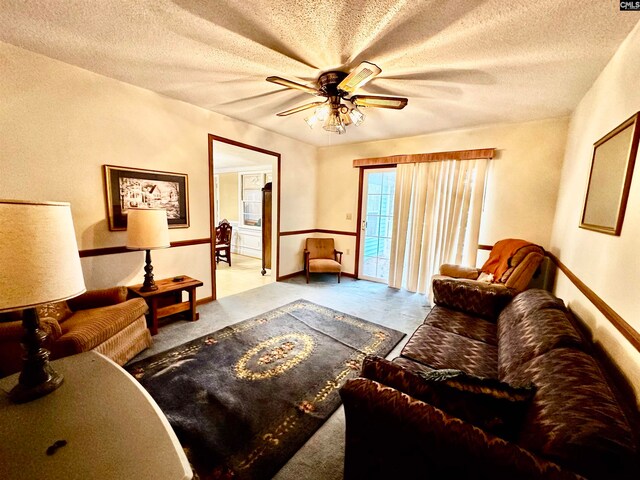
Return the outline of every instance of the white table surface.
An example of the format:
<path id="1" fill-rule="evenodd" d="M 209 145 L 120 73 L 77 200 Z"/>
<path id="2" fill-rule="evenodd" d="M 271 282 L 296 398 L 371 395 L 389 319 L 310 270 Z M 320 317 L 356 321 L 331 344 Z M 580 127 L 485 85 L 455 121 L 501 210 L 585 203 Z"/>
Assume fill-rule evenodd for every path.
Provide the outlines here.
<path id="1" fill-rule="evenodd" d="M 0 478 L 4 480 L 25 479 L 68 480 L 79 479 L 124 480 L 128 479 L 145 480 L 187 480 L 192 478 L 192 471 L 177 438 L 164 415 L 155 402 L 136 380 L 111 360 L 95 352 L 88 352 L 52 361 L 54 368 L 64 376 L 64 383 L 51 394 L 24 404 L 14 404 L 9 401 L 7 393 L 17 382 L 17 374 L 0 380 Z M 67 444 L 52 455 L 46 455 L 47 448 L 58 440 L 66 440 Z"/>

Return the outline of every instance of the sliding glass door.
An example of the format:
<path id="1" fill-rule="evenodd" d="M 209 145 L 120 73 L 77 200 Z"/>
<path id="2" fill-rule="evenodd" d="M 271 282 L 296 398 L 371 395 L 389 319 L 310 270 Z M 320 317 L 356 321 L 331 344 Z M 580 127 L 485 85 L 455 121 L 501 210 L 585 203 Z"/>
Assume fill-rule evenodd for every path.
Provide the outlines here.
<path id="1" fill-rule="evenodd" d="M 360 242 L 359 278 L 385 283 L 388 282 L 392 227 L 393 223 L 394 201 L 396 168 L 364 169 L 362 200 L 362 220 Z"/>

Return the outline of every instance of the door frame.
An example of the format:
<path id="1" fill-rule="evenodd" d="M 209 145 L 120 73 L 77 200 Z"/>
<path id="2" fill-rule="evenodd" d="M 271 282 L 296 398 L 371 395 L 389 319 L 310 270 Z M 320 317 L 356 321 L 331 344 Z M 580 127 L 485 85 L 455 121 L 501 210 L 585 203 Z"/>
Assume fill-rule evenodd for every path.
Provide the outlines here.
<path id="1" fill-rule="evenodd" d="M 376 165 L 360 166 L 359 169 L 358 205 L 357 214 L 356 239 L 355 251 L 356 259 L 354 267 L 354 275 L 357 280 L 359 278 L 360 252 L 362 225 L 362 211 L 364 187 L 364 170 L 381 169 L 389 169 L 398 167 L 394 164 L 393 164 L 391 165 Z"/>
<path id="2" fill-rule="evenodd" d="M 213 142 L 216 141 L 251 150 L 276 157 L 276 171 L 271 173 L 277 177 L 276 206 L 276 211 L 277 219 L 275 223 L 275 234 L 276 238 L 275 253 L 275 281 L 278 281 L 279 277 L 280 239 L 281 169 L 281 154 L 276 152 L 240 142 L 227 138 L 212 134 L 208 134 L 208 152 L 209 174 L 209 202 L 211 262 L 212 299 L 217 301 L 216 282 L 215 241 L 216 234 L 215 233 L 214 212 L 213 210 L 215 198 L 214 165 L 214 159 Z"/>

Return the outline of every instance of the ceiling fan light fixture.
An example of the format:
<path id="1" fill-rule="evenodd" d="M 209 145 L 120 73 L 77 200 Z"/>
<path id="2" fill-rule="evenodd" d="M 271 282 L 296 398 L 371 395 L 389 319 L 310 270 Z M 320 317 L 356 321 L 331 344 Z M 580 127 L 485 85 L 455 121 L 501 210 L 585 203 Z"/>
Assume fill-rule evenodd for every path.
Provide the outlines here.
<path id="1" fill-rule="evenodd" d="M 381 69 L 371 62 L 363 61 L 348 74 L 339 70 L 326 71 L 320 74 L 315 84 L 316 88 L 276 76 L 267 77 L 266 81 L 283 86 L 289 89 L 300 90 L 326 99 L 322 102 L 311 102 L 277 113 L 277 116 L 287 116 L 307 110 L 314 109 L 314 113 L 304 119 L 311 129 L 320 122 L 324 130 L 340 134 L 346 133 L 346 126 L 353 125 L 360 126 L 366 117 L 358 107 L 367 107 L 400 110 L 407 105 L 408 99 L 403 97 L 371 95 L 352 95 L 356 89 L 363 86 L 381 73 Z"/>
<path id="2" fill-rule="evenodd" d="M 323 129 L 340 134 L 347 132 L 345 126 L 340 117 L 340 113 L 336 110 L 333 110 L 329 115 L 326 120 L 323 126 Z"/>

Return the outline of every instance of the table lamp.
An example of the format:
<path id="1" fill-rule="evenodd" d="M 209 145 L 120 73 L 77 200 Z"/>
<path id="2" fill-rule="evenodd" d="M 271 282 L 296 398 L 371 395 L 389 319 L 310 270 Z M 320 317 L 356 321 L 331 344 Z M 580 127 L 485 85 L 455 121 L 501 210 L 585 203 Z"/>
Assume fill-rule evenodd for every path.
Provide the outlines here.
<path id="1" fill-rule="evenodd" d="M 140 291 L 145 292 L 153 291 L 158 289 L 153 278 L 150 250 L 170 247 L 168 224 L 167 217 L 165 209 L 136 209 L 132 208 L 127 210 L 127 237 L 126 248 L 134 250 L 146 250 L 144 283 Z"/>
<path id="2" fill-rule="evenodd" d="M 63 377 L 54 370 L 48 361 L 50 352 L 42 347 L 46 334 L 39 329 L 39 318 L 35 307 L 42 304 L 63 301 L 74 297 L 86 291 L 69 203 L 37 202 L 10 200 L 0 200 L 0 256 L 2 263 L 0 270 L 0 313 L 23 310 L 23 324 L 25 332 L 22 342 L 25 351 L 23 369 L 20 374 L 18 384 L 9 394 L 11 400 L 18 403 L 24 403 L 52 392 L 61 385 Z"/>

